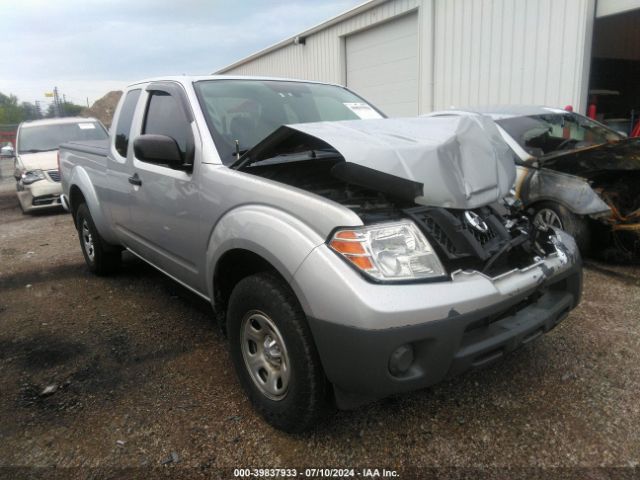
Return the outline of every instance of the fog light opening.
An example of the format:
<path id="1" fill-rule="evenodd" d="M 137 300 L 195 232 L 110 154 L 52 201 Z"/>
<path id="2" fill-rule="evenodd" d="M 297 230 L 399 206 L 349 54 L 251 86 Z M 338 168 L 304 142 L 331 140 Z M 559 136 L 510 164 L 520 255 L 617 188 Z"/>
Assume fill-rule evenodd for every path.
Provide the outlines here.
<path id="1" fill-rule="evenodd" d="M 413 347 L 409 344 L 398 347 L 391 355 L 389 361 L 389 370 L 392 375 L 396 376 L 400 376 L 408 372 L 414 360 L 414 352 Z"/>

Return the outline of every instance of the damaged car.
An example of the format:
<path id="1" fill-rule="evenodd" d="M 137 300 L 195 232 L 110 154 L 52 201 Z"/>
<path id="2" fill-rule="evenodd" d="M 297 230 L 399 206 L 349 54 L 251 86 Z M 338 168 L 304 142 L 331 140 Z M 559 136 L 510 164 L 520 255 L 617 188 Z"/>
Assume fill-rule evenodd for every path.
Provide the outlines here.
<path id="1" fill-rule="evenodd" d="M 181 76 L 142 81 L 128 87 L 118 105 L 109 141 L 73 142 L 61 146 L 62 203 L 71 212 L 87 267 L 98 275 L 115 272 L 125 248 L 211 303 L 217 320 L 228 338 L 230 355 L 241 385 L 257 410 L 275 427 L 292 432 L 308 429 L 333 405 L 348 409 L 394 394 L 427 387 L 447 377 L 487 366 L 556 327 L 580 301 L 582 283 L 580 255 L 572 236 L 550 225 L 535 225 L 506 199 L 516 176 L 514 161 L 492 120 L 485 118 L 386 119 L 374 106 L 342 86 L 310 82 L 226 76 L 193 77 Z"/>
<path id="2" fill-rule="evenodd" d="M 516 106 L 475 108 L 468 110 L 489 116 L 498 124 L 501 134 L 514 153 L 518 169 L 515 191 L 536 224 L 553 226 L 564 229 L 575 238 L 583 254 L 595 254 L 610 260 L 624 261 L 640 259 L 640 138 L 629 138 L 591 119 L 575 113 L 553 108 Z"/>
<path id="3" fill-rule="evenodd" d="M 14 176 L 16 183 L 16 192 L 20 207 L 23 213 L 29 213 L 43 209 L 60 208 L 60 197 L 62 190 L 57 162 L 59 145 L 67 141 L 82 140 L 97 140 L 106 139 L 108 134 L 103 125 L 95 118 L 73 117 L 23 121 L 19 126 L 17 132 L 14 165 L 15 169 Z"/>

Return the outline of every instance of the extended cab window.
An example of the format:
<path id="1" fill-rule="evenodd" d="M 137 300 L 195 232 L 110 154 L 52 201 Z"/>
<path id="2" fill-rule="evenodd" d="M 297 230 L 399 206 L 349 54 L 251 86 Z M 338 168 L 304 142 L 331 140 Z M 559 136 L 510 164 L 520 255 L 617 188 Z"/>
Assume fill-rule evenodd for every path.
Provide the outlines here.
<path id="1" fill-rule="evenodd" d="M 115 145 L 115 149 L 122 157 L 126 157 L 128 146 L 131 127 L 136 105 L 141 92 L 141 90 L 137 89 L 128 92 L 124 101 L 119 117 L 116 128 Z"/>
<path id="2" fill-rule="evenodd" d="M 150 96 L 142 134 L 152 134 L 165 135 L 171 137 L 176 141 L 183 156 L 183 158 L 187 156 L 188 145 L 192 144 L 192 134 L 190 125 L 178 103 L 177 99 L 165 92 L 159 91 L 153 91 Z"/>

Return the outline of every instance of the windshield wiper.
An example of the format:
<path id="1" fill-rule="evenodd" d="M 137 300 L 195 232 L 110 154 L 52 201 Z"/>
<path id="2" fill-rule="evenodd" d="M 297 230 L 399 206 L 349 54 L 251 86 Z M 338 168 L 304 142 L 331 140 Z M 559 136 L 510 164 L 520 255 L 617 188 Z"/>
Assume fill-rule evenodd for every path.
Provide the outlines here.
<path id="1" fill-rule="evenodd" d="M 261 160 L 242 165 L 245 166 L 250 166 L 254 164 L 267 165 L 286 163 L 300 161 L 304 161 L 329 158 L 334 157 L 338 154 L 334 149 L 314 149 L 305 151 L 286 153 L 279 154 L 272 157 L 260 159 Z"/>
<path id="2" fill-rule="evenodd" d="M 329 148 L 324 149 L 320 148 L 287 153 L 281 153 L 268 158 L 263 158 L 258 160 L 247 157 L 245 155 L 248 150 L 241 153 L 240 158 L 229 167 L 239 170 L 243 168 L 251 166 L 258 163 L 262 165 L 266 165 L 296 161 L 311 160 L 339 155 L 335 149 Z"/>

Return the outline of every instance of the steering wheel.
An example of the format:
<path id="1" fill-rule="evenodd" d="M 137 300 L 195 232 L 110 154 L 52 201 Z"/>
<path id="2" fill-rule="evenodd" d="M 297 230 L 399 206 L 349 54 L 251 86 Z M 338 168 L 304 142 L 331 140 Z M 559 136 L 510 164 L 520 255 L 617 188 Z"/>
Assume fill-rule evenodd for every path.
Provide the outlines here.
<path id="1" fill-rule="evenodd" d="M 556 150 L 561 150 L 572 142 L 577 142 L 577 140 L 572 138 L 568 138 L 561 142 L 556 148 Z"/>

